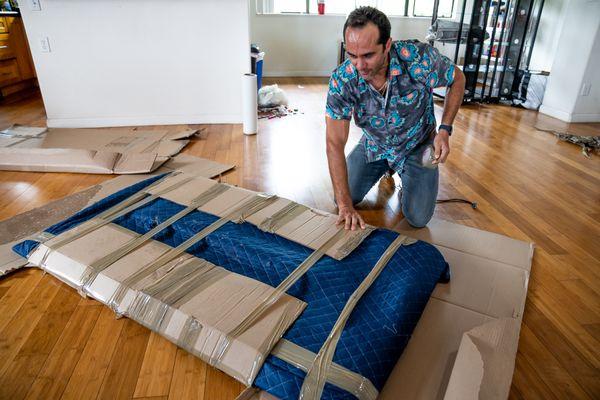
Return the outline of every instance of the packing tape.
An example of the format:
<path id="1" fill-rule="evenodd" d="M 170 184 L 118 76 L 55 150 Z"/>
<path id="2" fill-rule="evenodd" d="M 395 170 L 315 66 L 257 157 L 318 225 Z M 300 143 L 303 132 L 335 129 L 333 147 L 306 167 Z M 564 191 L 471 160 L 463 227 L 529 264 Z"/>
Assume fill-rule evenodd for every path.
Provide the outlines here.
<path id="1" fill-rule="evenodd" d="M 206 191 L 193 199 L 190 205 L 167 219 L 144 234 L 132 239 L 118 249 L 106 255 L 89 265 L 83 275 L 81 285 L 82 291 L 85 292 L 93 282 L 99 273 L 124 256 L 136 250 L 157 234 L 174 223 L 195 210 L 228 190 L 230 186 L 222 185 L 217 183 Z"/>
<path id="2" fill-rule="evenodd" d="M 316 400 L 320 399 L 330 370 L 335 351 L 345 325 L 353 310 L 360 299 L 376 279 L 392 257 L 401 246 L 410 242 L 409 238 L 403 235 L 399 235 L 388 247 L 384 252 L 373 268 L 349 298 L 326 340 L 316 356 L 305 377 L 300 393 L 299 400 Z"/>
<path id="3" fill-rule="evenodd" d="M 156 282 L 138 291 L 134 300 L 128 311 L 130 317 L 142 320 L 154 331 L 161 332 L 168 311 L 169 307 L 178 308 L 211 285 L 229 274 L 227 270 L 201 259 L 191 259 L 189 262 L 172 271 Z"/>
<path id="4" fill-rule="evenodd" d="M 369 379 L 354 372 L 336 363 L 331 362 L 331 367 L 326 377 L 326 381 L 353 394 L 360 400 L 375 400 L 378 395 L 378 391 L 374 386 Z M 316 358 L 316 354 L 285 339 L 281 339 L 271 352 L 271 354 L 284 361 L 300 369 L 307 373 Z"/>
<path id="5" fill-rule="evenodd" d="M 126 199 L 101 213 L 94 218 L 86 222 L 85 225 L 78 225 L 82 228 L 74 232 L 70 230 L 61 234 L 59 238 L 55 241 L 50 243 L 48 247 L 53 251 L 84 236 L 99 228 L 108 224 L 116 219 L 149 203 L 157 198 L 162 194 L 166 193 L 188 182 L 194 178 L 190 177 L 178 182 L 153 195 L 148 195 L 148 191 L 162 182 L 169 177 L 179 174 L 178 172 L 170 172 L 150 185 L 132 195 Z M 64 235 L 68 232 L 72 233 L 66 235 Z"/>
<path id="6" fill-rule="evenodd" d="M 272 293 L 251 313 L 237 326 L 226 335 L 220 338 L 219 344 L 215 347 L 216 352 L 211 358 L 209 364 L 217 366 L 231 344 L 231 342 L 243 333 L 263 315 L 265 311 L 281 298 L 285 292 L 299 280 L 328 250 L 344 236 L 345 230 L 342 228 L 333 236 L 319 248 L 308 257 L 278 285 Z"/>
<path id="7" fill-rule="evenodd" d="M 280 210 L 271 216 L 265 219 L 258 227 L 260 229 L 267 232 L 273 233 L 280 229 L 284 225 L 291 221 L 309 208 L 303 205 L 293 202 L 291 202 L 284 207 Z"/>
<path id="8" fill-rule="evenodd" d="M 117 313 L 128 289 L 157 270 L 164 265 L 176 259 L 179 255 L 204 238 L 224 225 L 231 220 L 244 220 L 247 216 L 252 214 L 267 206 L 277 199 L 277 196 L 269 196 L 260 194 L 253 197 L 226 215 L 200 231 L 176 247 L 169 250 L 164 253 L 156 260 L 148 264 L 124 281 L 114 293 L 109 301 L 109 306 Z"/>

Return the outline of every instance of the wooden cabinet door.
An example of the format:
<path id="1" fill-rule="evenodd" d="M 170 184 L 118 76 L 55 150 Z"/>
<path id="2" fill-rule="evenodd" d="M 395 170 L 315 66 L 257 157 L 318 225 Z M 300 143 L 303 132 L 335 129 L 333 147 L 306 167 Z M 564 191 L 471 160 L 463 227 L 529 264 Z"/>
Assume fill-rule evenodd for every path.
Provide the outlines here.
<path id="1" fill-rule="evenodd" d="M 9 31 L 6 19 L 4 18 L 6 17 L 0 17 L 0 33 L 8 33 Z"/>
<path id="2" fill-rule="evenodd" d="M 33 62 L 27 39 L 22 21 L 20 17 L 5 17 L 10 34 L 9 35 L 9 45 L 12 49 L 16 58 L 22 80 L 30 79 L 36 76 Z"/>
<path id="3" fill-rule="evenodd" d="M 6 86 L 20 81 L 21 79 L 18 65 L 16 59 L 12 59 L 3 61 L 0 61 L 0 87 Z"/>

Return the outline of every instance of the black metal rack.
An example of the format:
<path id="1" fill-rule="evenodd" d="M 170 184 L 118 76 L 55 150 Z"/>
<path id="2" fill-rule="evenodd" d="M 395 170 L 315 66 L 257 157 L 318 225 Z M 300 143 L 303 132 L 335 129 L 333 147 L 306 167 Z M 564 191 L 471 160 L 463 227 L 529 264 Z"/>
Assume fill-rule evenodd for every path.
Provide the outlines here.
<path id="1" fill-rule="evenodd" d="M 460 14 L 452 20 L 439 20 L 445 22 L 446 29 L 454 29 L 457 35 L 450 35 L 453 39 L 438 39 L 445 36 L 437 32 L 437 38 L 430 41 L 434 45 L 443 44 L 446 54 L 463 69 L 466 79 L 464 102 L 497 102 L 510 99 L 518 93 L 518 78 L 528 67 L 536 35 L 544 0 L 464 0 L 458 7 Z M 435 0 L 433 10 L 432 25 L 436 23 L 439 0 Z M 469 24 L 465 24 L 467 7 L 467 1 L 471 2 Z M 447 45 L 456 46 L 448 51 Z M 437 91 L 436 94 L 443 96 L 443 92 Z M 440 29 L 441 24 L 439 22 L 436 29 Z"/>

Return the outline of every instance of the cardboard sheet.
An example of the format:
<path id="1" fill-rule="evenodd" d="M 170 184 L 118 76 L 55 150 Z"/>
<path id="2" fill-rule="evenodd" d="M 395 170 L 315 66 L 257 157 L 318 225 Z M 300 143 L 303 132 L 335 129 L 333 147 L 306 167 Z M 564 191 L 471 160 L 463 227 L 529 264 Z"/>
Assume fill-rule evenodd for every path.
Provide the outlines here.
<path id="1" fill-rule="evenodd" d="M 196 129 L 170 133 L 163 131 L 128 129 L 51 129 L 17 126 L 0 131 L 0 169 L 7 170 L 51 172 L 70 172 L 108 174 L 132 174 L 152 172 L 185 147 L 189 141 L 185 140 L 197 133 Z"/>

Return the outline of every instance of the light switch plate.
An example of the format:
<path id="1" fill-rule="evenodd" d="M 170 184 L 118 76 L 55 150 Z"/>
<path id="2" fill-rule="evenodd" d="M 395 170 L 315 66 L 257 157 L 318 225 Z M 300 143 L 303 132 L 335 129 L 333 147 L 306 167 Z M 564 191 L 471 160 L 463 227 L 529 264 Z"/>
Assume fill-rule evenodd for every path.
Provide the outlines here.
<path id="1" fill-rule="evenodd" d="M 584 83 L 581 88 L 581 96 L 588 96 L 590 93 L 591 87 L 591 83 Z"/>
<path id="2" fill-rule="evenodd" d="M 33 11 L 41 11 L 41 0 L 29 0 L 30 8 Z"/>
<path id="3" fill-rule="evenodd" d="M 46 53 L 50 53 L 51 51 L 48 37 L 41 37 L 39 43 L 41 52 Z"/>

